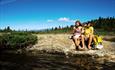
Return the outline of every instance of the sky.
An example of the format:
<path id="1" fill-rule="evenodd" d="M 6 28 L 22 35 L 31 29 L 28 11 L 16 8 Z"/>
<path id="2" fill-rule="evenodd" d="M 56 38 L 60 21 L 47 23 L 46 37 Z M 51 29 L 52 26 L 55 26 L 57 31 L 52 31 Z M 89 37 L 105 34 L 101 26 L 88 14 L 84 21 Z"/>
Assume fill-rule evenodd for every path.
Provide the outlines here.
<path id="1" fill-rule="evenodd" d="M 115 0 L 0 0 L 0 29 L 4 29 L 5 27 L 9 26 L 13 29 L 18 30 L 27 30 L 25 29 L 32 30 L 36 30 L 55 27 L 61 26 L 62 27 L 69 25 L 73 25 L 76 20 L 78 20 L 82 22 L 85 22 L 92 19 L 97 19 L 99 17 L 115 17 Z"/>

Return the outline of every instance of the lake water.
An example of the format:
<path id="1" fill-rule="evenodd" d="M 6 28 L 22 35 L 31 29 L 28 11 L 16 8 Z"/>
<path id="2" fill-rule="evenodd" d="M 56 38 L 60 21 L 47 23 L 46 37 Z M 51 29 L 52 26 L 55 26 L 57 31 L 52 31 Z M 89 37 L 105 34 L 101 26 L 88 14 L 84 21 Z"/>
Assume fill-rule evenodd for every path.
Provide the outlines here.
<path id="1" fill-rule="evenodd" d="M 89 56 L 72 56 L 68 58 L 65 55 L 61 54 L 53 54 L 39 53 L 36 55 L 26 54 L 12 53 L 8 53 L 4 52 L 6 53 L 0 53 L 0 70 L 115 70 L 115 63 L 113 62 L 109 62 L 103 59 L 104 60 L 100 60 L 100 59 Z"/>

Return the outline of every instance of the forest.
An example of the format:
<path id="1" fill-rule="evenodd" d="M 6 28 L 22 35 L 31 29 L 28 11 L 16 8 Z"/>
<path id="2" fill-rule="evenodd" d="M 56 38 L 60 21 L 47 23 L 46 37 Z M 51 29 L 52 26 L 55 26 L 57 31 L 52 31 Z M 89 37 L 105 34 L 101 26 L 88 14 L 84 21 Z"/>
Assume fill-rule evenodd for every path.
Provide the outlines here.
<path id="1" fill-rule="evenodd" d="M 99 35 L 100 33 L 105 35 L 109 30 L 110 34 L 112 32 L 114 35 L 115 31 L 114 33 L 115 27 L 115 17 L 106 17 L 108 18 L 99 17 L 98 19 L 94 19 L 86 22 L 83 22 L 82 24 L 90 22 L 90 24 L 91 22 L 97 33 L 98 31 Z M 51 29 L 47 29 L 37 32 L 40 33 L 72 33 L 72 30 L 74 26 L 74 22 L 73 25 L 68 26 L 68 25 L 65 27 L 58 26 L 58 27 L 53 28 L 53 26 Z"/>

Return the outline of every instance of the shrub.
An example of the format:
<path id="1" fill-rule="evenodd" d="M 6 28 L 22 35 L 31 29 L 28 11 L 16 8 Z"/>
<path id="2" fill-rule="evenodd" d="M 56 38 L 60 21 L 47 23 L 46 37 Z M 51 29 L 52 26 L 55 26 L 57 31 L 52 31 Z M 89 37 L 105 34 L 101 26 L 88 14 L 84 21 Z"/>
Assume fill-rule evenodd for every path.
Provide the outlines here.
<path id="1" fill-rule="evenodd" d="M 6 34 L 2 34 L 0 37 L 0 48 L 13 48 L 17 49 L 18 48 L 22 48 L 26 47 L 30 45 L 34 45 L 37 41 L 37 36 L 27 33 L 4 33 Z"/>

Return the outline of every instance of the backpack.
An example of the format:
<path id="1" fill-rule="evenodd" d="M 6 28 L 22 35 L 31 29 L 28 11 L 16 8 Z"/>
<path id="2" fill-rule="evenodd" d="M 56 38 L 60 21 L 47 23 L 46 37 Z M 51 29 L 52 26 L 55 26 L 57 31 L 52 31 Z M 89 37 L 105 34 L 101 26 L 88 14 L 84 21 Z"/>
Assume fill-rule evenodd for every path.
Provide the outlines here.
<path id="1" fill-rule="evenodd" d="M 102 49 L 103 47 L 102 42 L 103 40 L 101 36 L 97 35 L 95 35 L 95 41 L 97 42 L 94 42 L 96 50 L 97 49 Z"/>

